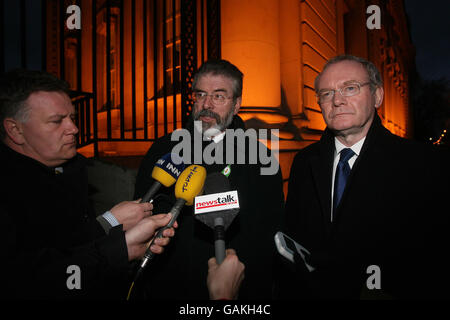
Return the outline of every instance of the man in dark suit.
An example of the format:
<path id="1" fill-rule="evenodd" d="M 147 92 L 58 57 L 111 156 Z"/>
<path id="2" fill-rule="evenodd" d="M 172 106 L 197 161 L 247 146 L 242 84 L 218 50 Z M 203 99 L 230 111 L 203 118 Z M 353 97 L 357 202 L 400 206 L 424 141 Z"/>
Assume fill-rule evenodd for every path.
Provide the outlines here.
<path id="1" fill-rule="evenodd" d="M 321 139 L 298 153 L 292 164 L 286 208 L 286 225 L 285 232 L 310 252 L 305 259 L 315 270 L 309 273 L 302 260 L 296 261 L 296 270 L 292 273 L 282 273 L 284 278 L 280 280 L 282 297 L 300 298 L 395 298 L 440 297 L 445 293 L 448 282 L 447 267 L 443 245 L 448 242 L 448 222 L 446 216 L 449 210 L 441 207 L 443 197 L 448 191 L 448 170 L 443 166 L 449 155 L 430 146 L 406 140 L 392 134 L 383 126 L 376 112 L 382 103 L 384 92 L 380 73 L 372 63 L 358 57 L 345 55 L 330 59 L 316 79 L 315 86 L 319 104 L 327 127 Z"/>
<path id="2" fill-rule="evenodd" d="M 244 133 L 245 126 L 243 120 L 237 115 L 242 102 L 243 74 L 238 68 L 228 61 L 211 59 L 202 64 L 194 76 L 193 89 L 194 103 L 193 116 L 187 124 L 186 129 L 175 131 L 156 140 L 147 153 L 142 162 L 136 180 L 135 197 L 141 197 L 153 183 L 151 173 L 156 162 L 165 154 L 169 152 L 177 153 L 176 148 L 181 142 L 174 136 L 180 132 L 188 133 L 186 141 L 190 141 L 183 156 L 190 154 L 183 163 L 194 163 L 204 166 L 208 174 L 221 173 L 227 176 L 232 190 L 237 190 L 239 199 L 240 211 L 226 232 L 226 245 L 236 250 L 236 254 L 245 266 L 245 277 L 239 290 L 239 299 L 272 299 L 273 281 L 273 273 L 272 258 L 275 250 L 273 236 L 278 229 L 282 219 L 284 200 L 282 188 L 282 176 L 274 156 L 272 166 L 276 170 L 265 174 L 263 169 L 271 169 L 260 160 L 253 162 L 249 159 L 255 154 L 254 150 L 267 154 L 267 148 L 251 136 L 241 140 L 233 138 L 240 132 Z M 214 250 L 212 229 L 195 218 L 192 207 L 184 207 L 177 220 L 180 226 L 170 248 L 144 273 L 142 280 L 142 298 L 149 299 L 205 300 L 214 297 L 213 290 L 208 290 L 205 280 L 208 274 L 214 274 L 215 266 L 212 260 L 207 269 L 207 262 Z M 155 212 L 167 213 L 175 200 L 172 187 L 160 191 L 170 196 L 169 201 L 162 201 L 163 197 L 153 202 Z M 215 159 L 209 161 L 204 157 L 213 146 Z M 240 280 L 238 271 L 232 277 L 224 276 L 232 286 L 233 278 Z M 196 136 L 200 136 L 200 141 L 196 140 Z M 252 150 L 251 145 L 258 147 Z"/>
<path id="3" fill-rule="evenodd" d="M 135 201 L 123 201 L 96 218 L 88 195 L 87 159 L 77 153 L 76 140 L 78 129 L 74 122 L 75 110 L 70 98 L 68 84 L 52 75 L 42 71 L 12 70 L 0 76 L 0 179 L 2 188 L 0 194 L 0 218 L 2 230 L 0 234 L 0 250 L 3 256 L 0 266 L 0 280 L 3 288 L 0 297 L 10 299 L 124 299 L 129 285 L 129 261 L 142 258 L 156 229 L 166 226 L 170 219 L 168 215 L 151 216 L 152 205 Z M 154 253 L 160 253 L 169 240 L 161 238 L 151 248 Z M 173 235 L 173 229 L 169 229 L 167 236 Z"/>

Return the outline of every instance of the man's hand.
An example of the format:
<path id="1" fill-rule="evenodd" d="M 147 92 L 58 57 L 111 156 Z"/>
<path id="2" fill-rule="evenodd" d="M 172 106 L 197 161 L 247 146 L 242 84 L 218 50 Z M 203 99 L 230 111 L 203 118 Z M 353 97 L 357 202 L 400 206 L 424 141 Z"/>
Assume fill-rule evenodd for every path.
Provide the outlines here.
<path id="1" fill-rule="evenodd" d="M 140 199 L 133 201 L 124 201 L 114 206 L 110 211 L 112 213 L 119 223 L 123 225 L 123 230 L 128 230 L 134 226 L 145 217 L 152 215 L 153 204 L 147 202 L 143 203 L 139 203 Z"/>
<path id="2" fill-rule="evenodd" d="M 210 299 L 214 300 L 221 299 L 236 299 L 238 295 L 241 283 L 244 278 L 244 271 L 245 267 L 243 263 L 239 261 L 235 251 L 232 249 L 227 249 L 226 252 L 227 255 L 222 263 L 218 265 L 215 257 L 208 259 L 208 272 L 207 283 Z"/>
<path id="3" fill-rule="evenodd" d="M 171 214 L 161 214 L 153 216 L 147 217 L 143 219 L 125 233 L 125 237 L 128 251 L 128 257 L 130 261 L 142 257 L 146 250 L 150 241 L 155 234 L 156 230 L 167 225 L 171 218 Z M 158 254 L 163 252 L 163 246 L 166 246 L 169 242 L 169 237 L 173 237 L 174 233 L 174 228 L 170 228 L 163 231 L 163 238 L 156 238 L 150 249 L 152 252 Z M 175 222 L 174 227 L 178 226 Z"/>

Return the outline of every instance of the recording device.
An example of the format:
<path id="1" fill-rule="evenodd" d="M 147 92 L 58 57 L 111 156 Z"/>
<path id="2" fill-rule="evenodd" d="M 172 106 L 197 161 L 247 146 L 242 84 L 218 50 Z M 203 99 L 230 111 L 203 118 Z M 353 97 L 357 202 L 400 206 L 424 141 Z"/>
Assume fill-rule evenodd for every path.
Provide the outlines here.
<path id="1" fill-rule="evenodd" d="M 164 227 L 158 230 L 155 236 L 150 243 L 140 263 L 140 270 L 145 268 L 148 262 L 154 257 L 154 253 L 150 249 L 151 246 L 156 238 L 162 238 L 164 230 L 172 227 L 184 205 L 192 205 L 196 196 L 202 192 L 206 176 L 206 170 L 204 167 L 197 165 L 190 165 L 181 173 L 175 185 L 175 193 L 176 201 L 170 212 L 172 215 L 170 222 Z"/>
<path id="2" fill-rule="evenodd" d="M 277 249 L 280 254 L 287 259 L 293 263 L 300 263 L 298 256 L 300 256 L 301 260 L 307 268 L 310 273 L 316 269 L 308 263 L 307 260 L 310 256 L 310 252 L 305 248 L 289 237 L 285 234 L 280 231 L 275 234 L 274 238 Z M 297 259 L 294 258 L 297 257 Z"/>
<path id="3" fill-rule="evenodd" d="M 228 179 L 223 174 L 216 172 L 207 176 L 205 183 L 203 196 L 197 196 L 195 199 L 195 211 L 194 209 L 195 218 L 199 220 L 214 230 L 215 248 L 215 253 L 216 259 L 219 264 L 225 259 L 225 232 L 239 211 L 239 203 L 237 191 L 229 191 L 230 187 Z"/>
<path id="4" fill-rule="evenodd" d="M 175 183 L 182 172 L 185 168 L 184 164 L 179 156 L 173 153 L 167 153 L 161 158 L 157 161 L 152 171 L 152 177 L 155 181 L 148 191 L 142 198 L 141 203 L 145 202 L 149 202 L 154 196 L 161 186 L 169 187 Z"/>

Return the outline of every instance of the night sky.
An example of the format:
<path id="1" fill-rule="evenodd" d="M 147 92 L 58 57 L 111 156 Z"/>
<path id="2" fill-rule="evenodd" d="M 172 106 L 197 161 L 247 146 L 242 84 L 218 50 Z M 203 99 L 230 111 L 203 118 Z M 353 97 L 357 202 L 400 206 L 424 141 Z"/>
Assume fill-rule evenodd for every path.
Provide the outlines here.
<path id="1" fill-rule="evenodd" d="M 416 49 L 416 65 L 419 73 L 425 80 L 434 80 L 443 77 L 450 81 L 450 1 L 446 0 L 429 0 L 425 1 L 421 0 L 404 0 L 406 11 L 410 20 L 410 30 L 413 43 Z"/>

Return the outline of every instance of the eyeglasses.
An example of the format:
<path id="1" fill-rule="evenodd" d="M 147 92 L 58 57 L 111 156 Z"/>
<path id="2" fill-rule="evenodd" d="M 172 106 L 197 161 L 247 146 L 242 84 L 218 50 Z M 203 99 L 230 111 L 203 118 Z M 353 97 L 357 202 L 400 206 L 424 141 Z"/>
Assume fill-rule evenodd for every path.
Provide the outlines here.
<path id="1" fill-rule="evenodd" d="M 337 91 L 342 95 L 340 96 L 347 97 L 354 96 L 360 93 L 360 88 L 363 86 L 370 84 L 370 82 L 363 83 L 361 84 L 357 82 L 355 82 L 347 85 L 341 88 L 334 90 L 328 90 L 320 92 L 316 95 L 318 98 L 319 103 L 321 103 L 328 102 L 332 100 L 334 96 L 336 91 Z"/>
<path id="2" fill-rule="evenodd" d="M 221 105 L 225 104 L 226 100 L 231 99 L 231 97 L 227 97 L 223 94 L 219 93 L 208 94 L 205 92 L 197 91 L 199 92 L 194 92 L 193 95 L 194 102 L 198 102 L 201 103 L 205 101 L 208 96 L 211 96 L 212 103 L 216 105 Z"/>

